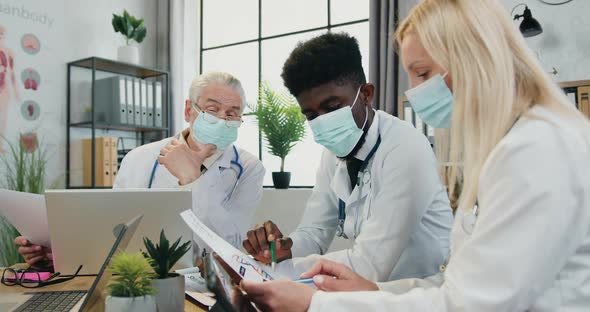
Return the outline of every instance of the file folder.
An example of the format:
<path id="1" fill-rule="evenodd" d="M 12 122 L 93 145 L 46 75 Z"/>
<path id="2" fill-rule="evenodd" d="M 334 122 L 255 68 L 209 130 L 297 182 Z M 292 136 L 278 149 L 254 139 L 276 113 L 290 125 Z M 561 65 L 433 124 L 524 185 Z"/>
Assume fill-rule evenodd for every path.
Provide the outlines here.
<path id="1" fill-rule="evenodd" d="M 118 112 L 119 117 L 117 121 L 118 123 L 122 124 L 126 124 L 127 122 L 127 108 L 126 87 L 126 78 L 124 77 L 119 77 L 119 96 L 118 100 L 119 105 L 116 107 Z"/>
<path id="2" fill-rule="evenodd" d="M 162 94 L 162 83 L 158 81 L 155 84 L 154 98 L 155 104 L 155 126 L 158 127 L 162 127 L 163 125 L 163 116 L 162 105 L 163 101 Z"/>
<path id="3" fill-rule="evenodd" d="M 107 187 L 112 186 L 111 171 L 111 163 L 110 159 L 111 157 L 110 138 L 98 137 L 95 140 L 95 159 L 94 163 L 95 173 L 95 187 Z M 83 176 L 84 185 L 89 187 L 92 186 L 92 139 L 82 139 L 83 149 L 84 177 Z"/>
<path id="4" fill-rule="evenodd" d="M 140 115 L 141 107 L 141 92 L 140 81 L 137 77 L 134 80 L 134 101 L 133 110 L 134 120 L 133 124 L 137 126 L 142 124 L 141 123 L 141 113 Z"/>
<path id="5" fill-rule="evenodd" d="M 578 107 L 581 112 L 586 116 L 590 118 L 590 86 L 580 86 L 582 87 L 578 87 Z"/>
<path id="6" fill-rule="evenodd" d="M 109 162 L 110 166 L 110 178 L 111 178 L 109 186 L 113 186 L 118 172 L 118 151 L 117 146 L 118 138 L 116 137 L 111 137 L 107 139 L 109 139 L 110 147 L 109 152 L 110 150 L 110 158 Z"/>
<path id="7" fill-rule="evenodd" d="M 119 76 L 96 80 L 95 85 L 95 105 L 96 121 L 103 123 L 114 124 L 124 124 L 127 122 L 126 109 L 126 88 L 125 77 Z"/>
<path id="8" fill-rule="evenodd" d="M 134 119 L 133 104 L 134 100 L 133 85 L 133 78 L 129 77 L 127 77 L 126 82 L 127 87 L 126 88 L 127 101 L 126 102 L 127 106 L 126 111 L 127 109 L 127 116 L 126 123 L 132 125 L 134 124 Z"/>
<path id="9" fill-rule="evenodd" d="M 140 111 L 141 119 L 141 126 L 147 126 L 147 83 L 145 80 L 141 80 L 141 107 Z"/>
<path id="10" fill-rule="evenodd" d="M 146 126 L 150 127 L 154 127 L 154 85 L 152 81 L 147 81 L 147 122 Z"/>

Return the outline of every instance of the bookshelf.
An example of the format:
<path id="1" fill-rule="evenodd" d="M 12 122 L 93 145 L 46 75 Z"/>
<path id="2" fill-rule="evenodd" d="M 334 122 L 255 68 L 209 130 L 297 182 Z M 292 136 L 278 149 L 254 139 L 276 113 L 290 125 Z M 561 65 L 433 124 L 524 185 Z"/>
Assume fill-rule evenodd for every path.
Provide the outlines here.
<path id="1" fill-rule="evenodd" d="M 133 147 L 160 140 L 169 136 L 171 132 L 170 111 L 169 73 L 161 70 L 97 57 L 90 57 L 67 63 L 66 162 L 66 188 L 72 189 L 87 188 L 111 188 L 122 157 Z M 107 154 L 106 148 L 107 141 L 110 147 Z M 110 174 L 110 178 L 102 176 Z"/>
<path id="2" fill-rule="evenodd" d="M 435 138 L 435 128 L 434 128 L 425 124 L 414 111 L 409 102 L 405 96 L 400 96 L 398 99 L 398 117 L 400 120 L 404 120 L 412 124 L 416 128 L 423 134 L 427 137 L 432 147 L 434 148 Z"/>
<path id="3" fill-rule="evenodd" d="M 559 87 L 563 89 L 565 93 L 572 102 L 576 107 L 581 112 L 587 117 L 590 118 L 590 80 L 579 80 L 577 81 L 570 81 L 562 82 L 558 83 Z"/>

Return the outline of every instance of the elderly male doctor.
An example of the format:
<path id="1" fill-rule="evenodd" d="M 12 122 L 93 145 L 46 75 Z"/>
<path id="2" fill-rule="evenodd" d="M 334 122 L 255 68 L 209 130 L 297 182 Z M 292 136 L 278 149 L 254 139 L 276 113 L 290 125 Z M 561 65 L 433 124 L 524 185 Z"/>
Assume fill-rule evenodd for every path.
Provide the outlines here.
<path id="1" fill-rule="evenodd" d="M 373 110 L 371 104 L 375 90 L 374 84 L 366 83 L 357 40 L 345 34 L 328 33 L 300 44 L 291 54 L 284 65 L 282 76 L 286 86 L 296 98 L 311 127 L 315 141 L 325 147 L 317 174 L 316 183 L 300 224 L 294 232 L 285 237 L 271 220 L 258 228 L 248 232 L 244 247 L 260 261 L 268 262 L 268 240 L 277 239 L 277 258 L 282 259 L 319 254 L 329 259 L 344 263 L 365 278 L 375 281 L 388 281 L 402 278 L 427 276 L 436 273 L 447 257 L 452 216 L 447 195 L 438 175 L 434 155 L 426 137 L 408 124 L 384 112 Z M 349 249 L 326 253 L 335 235 L 352 240 L 355 244 Z M 296 262 L 305 270 L 305 263 L 315 262 L 316 255 Z"/>
<path id="2" fill-rule="evenodd" d="M 141 146 L 128 153 L 123 160 L 113 188 L 184 188 L 191 189 L 193 193 L 193 211 L 214 231 L 234 246 L 240 246 L 242 239 L 242 235 L 252 225 L 254 214 L 262 195 L 262 186 L 265 169 L 259 160 L 251 154 L 233 145 L 237 137 L 237 132 L 242 122 L 241 116 L 245 103 L 245 96 L 240 81 L 228 73 L 218 72 L 210 72 L 200 76 L 193 81 L 189 93 L 189 99 L 185 101 L 184 118 L 191 125 L 174 137 Z M 51 259 L 51 250 L 47 247 L 30 245 L 26 238 L 20 237 L 15 240 L 20 247 L 19 251 L 29 264 Z M 198 255 L 198 251 L 194 248 L 194 254 Z"/>

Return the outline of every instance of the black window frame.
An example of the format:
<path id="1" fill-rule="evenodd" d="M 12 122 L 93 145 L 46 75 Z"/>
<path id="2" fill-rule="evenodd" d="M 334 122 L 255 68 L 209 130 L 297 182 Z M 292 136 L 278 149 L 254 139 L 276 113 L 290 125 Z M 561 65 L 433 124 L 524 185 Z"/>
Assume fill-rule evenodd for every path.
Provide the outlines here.
<path id="1" fill-rule="evenodd" d="M 257 43 L 258 49 L 258 86 L 262 81 L 262 43 L 267 40 L 291 36 L 311 32 L 324 30 L 331 31 L 333 28 L 364 23 L 369 23 L 369 18 L 354 20 L 346 22 L 333 24 L 331 18 L 331 9 L 332 5 L 331 0 L 326 0 L 327 10 L 327 24 L 323 26 L 311 28 L 268 36 L 262 36 L 262 0 L 258 0 L 258 31 L 257 38 L 247 40 L 232 42 L 220 45 L 217 45 L 205 48 L 203 44 L 204 26 L 203 20 L 204 12 L 204 2 L 208 0 L 202 0 L 200 2 L 200 14 L 199 19 L 200 23 L 199 32 L 199 74 L 203 74 L 203 54 L 208 51 L 236 46 L 251 43 Z M 263 144 L 260 129 L 258 129 L 258 156 L 260 161 L 262 161 L 263 149 L 262 151 Z M 314 185 L 290 185 L 289 188 L 312 188 Z M 265 185 L 264 188 L 272 188 L 272 185 Z M 258 93 L 256 97 L 258 101 Z"/>

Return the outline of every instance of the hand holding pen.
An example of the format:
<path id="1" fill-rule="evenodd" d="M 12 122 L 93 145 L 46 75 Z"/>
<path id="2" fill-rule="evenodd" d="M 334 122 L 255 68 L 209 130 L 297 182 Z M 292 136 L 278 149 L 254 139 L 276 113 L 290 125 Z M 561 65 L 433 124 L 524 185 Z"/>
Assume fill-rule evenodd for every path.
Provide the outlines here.
<path id="1" fill-rule="evenodd" d="M 322 258 L 313 265 L 311 269 L 301 275 L 301 279 L 295 281 L 302 283 L 309 283 L 310 279 L 318 289 L 326 291 L 372 291 L 379 290 L 376 284 L 364 278 L 351 270 L 348 266 Z"/>

